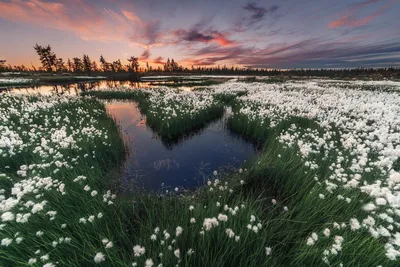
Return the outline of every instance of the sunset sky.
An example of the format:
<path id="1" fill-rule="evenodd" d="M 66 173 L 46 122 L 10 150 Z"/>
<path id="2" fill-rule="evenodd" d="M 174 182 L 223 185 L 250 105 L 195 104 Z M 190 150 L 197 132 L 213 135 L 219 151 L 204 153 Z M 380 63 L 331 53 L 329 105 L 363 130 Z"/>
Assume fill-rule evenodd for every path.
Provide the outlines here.
<path id="1" fill-rule="evenodd" d="M 232 65 L 279 68 L 316 68 L 323 67 L 330 68 L 363 66 L 368 67 L 400 66 L 400 0 L 281 0 L 249 1 L 229 0 L 221 1 L 195 0 L 0 0 L 0 59 L 5 59 L 11 64 L 39 65 L 39 61 L 33 47 L 36 43 L 43 45 L 51 44 L 55 53 L 66 60 L 76 56 L 81 57 L 84 53 L 97 60 L 101 54 L 109 61 L 120 59 L 125 63 L 129 56 L 138 56 L 142 62 L 156 63 L 163 62 L 168 58 L 173 58 L 181 64 L 188 66 L 195 65 Z"/>

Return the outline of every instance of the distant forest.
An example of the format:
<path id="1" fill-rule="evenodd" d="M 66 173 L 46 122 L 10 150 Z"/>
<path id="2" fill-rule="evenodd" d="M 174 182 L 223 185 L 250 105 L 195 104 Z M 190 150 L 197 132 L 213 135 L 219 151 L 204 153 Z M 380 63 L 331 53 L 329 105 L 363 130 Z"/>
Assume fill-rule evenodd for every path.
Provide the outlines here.
<path id="1" fill-rule="evenodd" d="M 400 78 L 400 68 L 391 67 L 385 68 L 366 68 L 328 69 L 288 69 L 284 70 L 280 69 L 243 67 L 209 66 L 198 66 L 184 67 L 176 62 L 174 59 L 169 59 L 155 68 L 146 63 L 145 67 L 140 65 L 138 57 L 132 56 L 126 60 L 129 64 L 123 65 L 120 59 L 113 61 L 108 61 L 101 55 L 99 59 L 99 64 L 84 53 L 83 57 L 77 57 L 69 58 L 65 61 L 54 53 L 50 45 L 44 46 L 36 44 L 34 48 L 39 57 L 42 66 L 38 68 L 33 65 L 29 67 L 24 65 L 14 66 L 7 64 L 6 60 L 0 60 L 0 72 L 16 72 L 72 74 L 85 74 L 90 75 L 102 73 L 102 74 L 113 73 L 127 73 L 138 74 L 142 73 L 151 74 L 165 73 L 174 74 L 207 74 L 230 75 L 246 75 L 269 76 L 314 76 L 337 77 L 355 77 L 392 78 Z"/>

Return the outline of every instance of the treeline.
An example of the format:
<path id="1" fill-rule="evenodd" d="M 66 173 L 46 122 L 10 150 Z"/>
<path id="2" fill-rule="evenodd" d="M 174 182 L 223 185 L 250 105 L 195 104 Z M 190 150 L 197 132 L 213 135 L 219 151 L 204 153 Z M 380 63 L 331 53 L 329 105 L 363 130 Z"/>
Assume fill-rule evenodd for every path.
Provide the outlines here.
<path id="1" fill-rule="evenodd" d="M 37 44 L 33 47 L 39 57 L 42 66 L 37 68 L 33 65 L 29 67 L 23 65 L 17 66 L 6 65 L 6 60 L 0 60 L 0 72 L 37 72 L 60 73 L 84 73 L 88 74 L 101 72 L 104 73 L 117 73 L 121 72 L 134 73 L 149 73 L 153 74 L 161 73 L 192 74 L 236 75 L 269 76 L 306 76 L 329 77 L 345 77 L 349 78 L 354 77 L 393 78 L 400 78 L 400 68 L 388 67 L 390 68 L 369 68 L 327 69 L 292 69 L 286 70 L 244 67 L 210 66 L 211 67 L 197 66 L 185 67 L 179 64 L 173 59 L 169 59 L 165 62 L 159 62 L 159 67 L 153 67 L 146 63 L 145 66 L 140 66 L 138 57 L 132 56 L 127 59 L 128 64 L 122 64 L 121 60 L 111 61 L 107 61 L 101 54 L 98 63 L 85 54 L 81 57 L 68 58 L 66 62 L 65 60 L 54 53 L 50 45 L 42 46 Z"/>

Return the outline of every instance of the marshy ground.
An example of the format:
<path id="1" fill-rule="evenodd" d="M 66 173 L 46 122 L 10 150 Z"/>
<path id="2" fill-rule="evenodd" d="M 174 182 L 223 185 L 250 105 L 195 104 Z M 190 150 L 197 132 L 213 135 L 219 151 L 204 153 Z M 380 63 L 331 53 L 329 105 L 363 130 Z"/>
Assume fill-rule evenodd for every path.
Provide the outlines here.
<path id="1" fill-rule="evenodd" d="M 140 89 L 124 87 L 86 91 L 79 95 L 46 96 L 6 93 L 0 98 L 0 192 L 1 232 L 0 262 L 5 266 L 93 266 L 354 266 L 398 266 L 400 253 L 400 132 L 399 82 L 344 81 L 320 79 L 275 81 L 247 79 L 213 84 L 190 85 L 191 91 L 159 84 Z M 223 160 L 204 174 L 204 185 L 184 191 L 173 177 L 166 178 L 165 183 L 171 183 L 171 189 L 152 192 L 139 190 L 126 194 L 120 192 L 125 180 L 116 175 L 126 163 L 130 147 L 124 141 L 124 120 L 138 127 L 148 127 L 144 133 L 169 150 L 185 142 L 192 142 L 207 151 L 225 141 L 228 132 L 244 146 L 261 148 L 260 152 L 238 153 L 240 159 L 229 171 L 219 171 L 228 161 Z M 166 171 L 183 162 L 188 151 L 182 149 L 179 161 L 159 155 L 162 161 L 149 160 L 153 169 Z M 119 119 L 111 106 L 116 100 L 135 105 L 136 111 Z M 200 143 L 193 141 L 216 123 L 223 123 L 222 136 L 209 135 Z M 158 186 L 162 175 L 154 178 Z M 152 155 L 162 153 L 157 149 Z"/>

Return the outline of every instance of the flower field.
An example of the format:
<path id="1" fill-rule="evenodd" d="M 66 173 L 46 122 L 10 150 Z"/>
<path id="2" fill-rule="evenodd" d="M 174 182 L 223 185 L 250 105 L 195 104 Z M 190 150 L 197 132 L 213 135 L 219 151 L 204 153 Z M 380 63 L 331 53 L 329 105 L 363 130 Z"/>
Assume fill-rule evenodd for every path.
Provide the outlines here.
<path id="1" fill-rule="evenodd" d="M 0 240 L 0 266 L 142 266 L 399 266 L 400 260 L 400 82 L 378 81 L 299 80 L 276 83 L 232 81 L 188 92 L 165 87 L 149 89 L 126 89 L 85 92 L 82 96 L 72 97 L 0 95 Z M 117 123 L 107 113 L 101 99 L 124 99 L 137 102 L 148 124 L 160 137 L 170 141 L 178 139 L 222 116 L 226 106 L 231 110 L 227 126 L 230 130 L 263 147 L 261 156 L 248 161 L 233 173 L 214 172 L 205 186 L 193 192 L 159 195 L 138 193 L 132 196 L 118 196 L 118 170 L 124 158 L 125 148 Z"/>
<path id="2" fill-rule="evenodd" d="M 0 78 L 0 86 L 5 86 L 22 85 L 33 84 L 37 82 L 37 81 L 33 79 L 19 78 Z"/>

